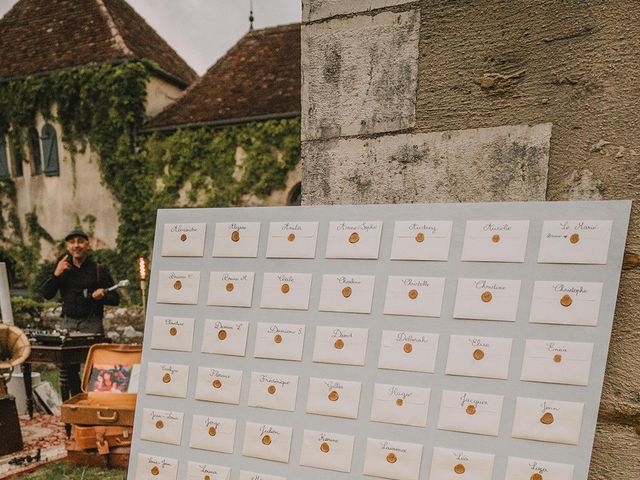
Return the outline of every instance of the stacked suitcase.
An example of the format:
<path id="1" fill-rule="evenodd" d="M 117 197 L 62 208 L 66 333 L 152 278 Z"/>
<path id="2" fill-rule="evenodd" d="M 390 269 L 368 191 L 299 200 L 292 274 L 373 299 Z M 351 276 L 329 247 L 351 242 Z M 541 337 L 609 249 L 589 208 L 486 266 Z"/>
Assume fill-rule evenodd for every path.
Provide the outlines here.
<path id="1" fill-rule="evenodd" d="M 110 344 L 95 344 L 90 348 L 85 365 L 82 381 L 82 392 L 62 404 L 62 421 L 72 425 L 70 438 L 67 442 L 68 461 L 78 465 L 126 468 L 128 464 L 133 427 L 136 394 L 117 391 L 105 391 L 109 385 L 97 386 L 96 375 L 103 366 L 125 366 L 124 372 L 130 373 L 133 365 L 140 364 L 142 347 L 138 345 Z"/>

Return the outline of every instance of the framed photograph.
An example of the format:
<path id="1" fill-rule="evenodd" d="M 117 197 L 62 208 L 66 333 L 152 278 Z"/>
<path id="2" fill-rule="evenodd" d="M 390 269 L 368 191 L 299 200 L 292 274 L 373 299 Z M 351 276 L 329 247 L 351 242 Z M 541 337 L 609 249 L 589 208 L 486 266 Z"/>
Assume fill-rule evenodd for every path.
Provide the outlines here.
<path id="1" fill-rule="evenodd" d="M 62 414 L 60 408 L 61 406 L 61 401 L 58 394 L 50 382 L 45 381 L 38 384 L 33 387 L 33 392 L 37 402 L 38 402 L 44 411 L 49 414 L 58 415 Z"/>
<path id="2" fill-rule="evenodd" d="M 127 392 L 128 387 L 131 376 L 132 365 L 112 364 L 94 364 L 90 376 L 88 388 L 88 392 Z"/>

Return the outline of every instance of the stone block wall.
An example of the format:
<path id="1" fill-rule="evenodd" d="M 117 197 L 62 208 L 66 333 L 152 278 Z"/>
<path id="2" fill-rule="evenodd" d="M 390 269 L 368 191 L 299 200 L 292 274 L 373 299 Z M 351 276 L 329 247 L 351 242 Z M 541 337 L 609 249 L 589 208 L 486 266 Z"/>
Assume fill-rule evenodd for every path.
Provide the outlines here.
<path id="1" fill-rule="evenodd" d="M 303 80 L 302 105 L 303 204 L 612 199 L 639 199 L 640 175 L 640 3 L 634 0 L 589 1 L 585 0 L 557 0 L 452 2 L 445 0 L 365 0 L 359 1 L 303 0 L 302 57 Z M 634 203 L 590 473 L 591 480 L 640 479 L 640 229 L 640 209 Z"/>

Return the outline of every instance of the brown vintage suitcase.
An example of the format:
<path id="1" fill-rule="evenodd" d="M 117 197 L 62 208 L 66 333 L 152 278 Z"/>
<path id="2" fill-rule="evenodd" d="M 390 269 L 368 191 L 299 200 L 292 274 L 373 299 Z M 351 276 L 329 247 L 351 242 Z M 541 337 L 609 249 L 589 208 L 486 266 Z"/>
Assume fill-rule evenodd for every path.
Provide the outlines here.
<path id="1" fill-rule="evenodd" d="M 131 446 L 125 447 L 117 447 L 113 448 L 110 452 L 108 461 L 109 467 L 114 468 L 126 469 L 128 468 Z"/>
<path id="2" fill-rule="evenodd" d="M 111 391 L 105 391 L 113 381 L 113 368 L 105 369 L 106 374 L 110 372 L 108 381 L 103 379 L 99 382 L 103 366 L 115 367 L 119 372 L 119 366 L 125 366 L 130 367 L 141 362 L 142 345 L 114 344 L 95 344 L 89 350 L 83 373 L 82 384 L 82 392 L 63 403 L 61 416 L 63 422 L 78 425 L 106 425 L 133 426 L 135 406 L 137 395 L 133 393 L 122 393 Z"/>
<path id="3" fill-rule="evenodd" d="M 72 437 L 76 445 L 80 449 L 96 449 L 102 454 L 108 454 L 110 448 L 130 445 L 133 428 L 124 426 L 84 426 L 74 425 L 72 429 Z"/>
<path id="4" fill-rule="evenodd" d="M 101 455 L 94 449 L 79 449 L 73 440 L 68 440 L 66 443 L 67 456 L 65 461 L 78 466 L 89 466 L 107 468 L 108 466 L 108 455 Z"/>
<path id="5" fill-rule="evenodd" d="M 16 410 L 15 397 L 6 395 L 0 398 L 0 430 L 2 438 L 0 442 L 0 456 L 19 451 L 23 448 L 23 442 L 17 409 Z"/>

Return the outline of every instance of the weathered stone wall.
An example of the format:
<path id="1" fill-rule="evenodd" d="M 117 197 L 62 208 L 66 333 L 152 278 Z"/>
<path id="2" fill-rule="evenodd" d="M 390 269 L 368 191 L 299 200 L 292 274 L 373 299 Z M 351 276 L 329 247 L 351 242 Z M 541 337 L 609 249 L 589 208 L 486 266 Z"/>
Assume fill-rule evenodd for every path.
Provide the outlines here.
<path id="1" fill-rule="evenodd" d="M 481 0 L 476 2 L 377 0 L 338 2 L 334 0 L 304 0 L 303 5 L 303 204 L 453 201 L 637 199 L 640 188 L 640 2 L 633 0 L 596 1 L 574 0 L 539 0 L 535 1 Z M 640 313 L 640 209 L 635 204 L 633 210 L 592 461 L 590 480 L 640 479 Z"/>

